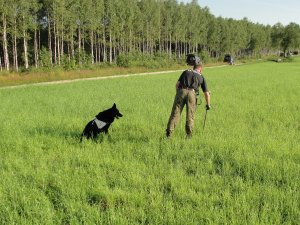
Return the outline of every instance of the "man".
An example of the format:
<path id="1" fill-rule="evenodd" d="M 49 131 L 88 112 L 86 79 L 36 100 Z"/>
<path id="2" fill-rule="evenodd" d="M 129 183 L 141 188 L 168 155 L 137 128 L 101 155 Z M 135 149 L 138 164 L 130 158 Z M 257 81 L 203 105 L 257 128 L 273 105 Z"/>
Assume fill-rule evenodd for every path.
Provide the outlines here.
<path id="1" fill-rule="evenodd" d="M 172 133 L 179 121 L 181 113 L 186 104 L 186 123 L 185 127 L 187 138 L 191 138 L 194 126 L 194 117 L 197 104 L 197 96 L 199 93 L 199 86 L 202 90 L 206 101 L 206 110 L 209 110 L 211 108 L 210 103 L 210 94 L 207 88 L 207 85 L 205 79 L 202 75 L 202 64 L 199 57 L 192 54 L 189 54 L 186 61 L 188 65 L 193 66 L 193 70 L 185 70 L 181 75 L 178 80 L 176 84 L 176 95 L 174 101 L 172 111 L 168 123 L 166 131 L 166 136 L 170 137 Z"/>

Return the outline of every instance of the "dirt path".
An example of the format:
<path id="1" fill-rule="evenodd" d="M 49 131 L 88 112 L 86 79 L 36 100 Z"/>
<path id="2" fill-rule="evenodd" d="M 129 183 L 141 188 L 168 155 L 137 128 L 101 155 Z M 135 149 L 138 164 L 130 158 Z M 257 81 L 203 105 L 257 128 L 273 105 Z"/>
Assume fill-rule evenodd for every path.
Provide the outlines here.
<path id="1" fill-rule="evenodd" d="M 170 73 L 184 71 L 182 70 L 171 70 L 167 71 L 153 72 L 139 73 L 131 74 L 119 75 L 105 76 L 101 77 L 81 78 L 68 80 L 64 80 L 45 82 L 34 83 L 28 84 L 16 85 L 12 86 L 0 87 L 0 91 L 2 89 L 6 89 L 19 88 L 31 86 L 39 86 L 55 84 L 60 84 L 76 82 L 84 80 L 93 80 L 110 79 L 126 77 L 137 76 L 145 76 L 150 75 L 165 74 Z M 220 66 L 205 67 L 205 69 L 216 68 L 221 67 L 225 67 L 229 65 L 222 65 Z"/>

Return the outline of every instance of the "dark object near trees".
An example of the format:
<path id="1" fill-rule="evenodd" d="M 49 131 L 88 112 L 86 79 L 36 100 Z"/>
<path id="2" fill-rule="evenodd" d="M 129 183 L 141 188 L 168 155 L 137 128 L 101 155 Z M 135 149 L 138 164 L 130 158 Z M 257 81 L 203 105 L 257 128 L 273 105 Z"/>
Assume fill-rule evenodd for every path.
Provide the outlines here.
<path id="1" fill-rule="evenodd" d="M 200 65 L 201 63 L 201 62 L 200 58 L 196 56 L 193 54 L 188 54 L 186 59 L 186 63 L 191 66 Z"/>
<path id="2" fill-rule="evenodd" d="M 231 55 L 227 54 L 224 56 L 224 58 L 223 62 L 226 62 L 232 65 L 234 62 L 233 57 Z"/>

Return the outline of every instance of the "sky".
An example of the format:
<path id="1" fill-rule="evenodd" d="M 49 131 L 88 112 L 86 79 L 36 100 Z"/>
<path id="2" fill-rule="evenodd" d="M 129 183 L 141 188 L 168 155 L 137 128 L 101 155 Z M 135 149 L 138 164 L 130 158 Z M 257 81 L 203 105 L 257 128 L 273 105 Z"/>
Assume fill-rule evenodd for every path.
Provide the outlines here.
<path id="1" fill-rule="evenodd" d="M 212 14 L 216 16 L 216 17 L 220 16 L 224 18 L 242 19 L 245 17 L 247 17 L 249 21 L 266 25 L 273 25 L 279 22 L 287 26 L 290 22 L 294 22 L 300 25 L 300 0 L 198 0 L 199 6 L 203 7 L 207 6 Z M 178 0 L 178 2 L 188 3 L 192 0 Z"/>

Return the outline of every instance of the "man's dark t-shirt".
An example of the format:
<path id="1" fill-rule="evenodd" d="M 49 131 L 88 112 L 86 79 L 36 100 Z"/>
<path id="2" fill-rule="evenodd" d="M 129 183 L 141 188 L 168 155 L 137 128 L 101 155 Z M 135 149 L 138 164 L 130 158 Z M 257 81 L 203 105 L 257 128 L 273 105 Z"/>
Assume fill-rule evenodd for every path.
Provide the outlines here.
<path id="1" fill-rule="evenodd" d="M 185 88 L 194 89 L 197 94 L 199 91 L 199 87 L 200 85 L 203 92 L 207 92 L 208 90 L 207 85 L 205 79 L 202 75 L 195 71 L 191 70 L 185 70 L 181 75 L 178 80 L 180 83 L 180 88 Z"/>

